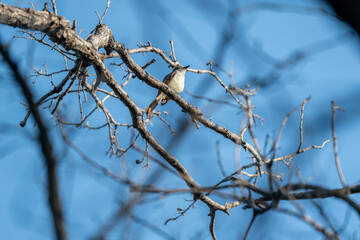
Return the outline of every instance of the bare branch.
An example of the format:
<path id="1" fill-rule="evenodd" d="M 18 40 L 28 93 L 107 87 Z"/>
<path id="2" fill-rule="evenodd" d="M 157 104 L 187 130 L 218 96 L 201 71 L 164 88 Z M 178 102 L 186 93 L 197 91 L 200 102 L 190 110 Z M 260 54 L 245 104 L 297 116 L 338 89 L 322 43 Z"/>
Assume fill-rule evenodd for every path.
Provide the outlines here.
<path id="1" fill-rule="evenodd" d="M 54 154 L 52 145 L 48 134 L 48 130 L 44 123 L 42 118 L 38 111 L 37 107 L 33 100 L 33 95 L 27 83 L 15 63 L 10 57 L 9 53 L 4 46 L 0 40 L 0 53 L 7 64 L 12 71 L 14 76 L 14 80 L 18 83 L 28 103 L 30 110 L 34 117 L 37 125 L 39 129 L 38 141 L 41 146 L 42 152 L 47 169 L 48 192 L 49 202 L 50 207 L 57 239 L 62 240 L 67 239 L 66 229 L 63 218 L 62 209 L 58 186 L 57 174 L 56 172 L 57 160 Z M 0 8 L 2 7 L 0 4 Z"/>
<path id="2" fill-rule="evenodd" d="M 250 230 L 252 226 L 255 221 L 255 220 L 258 215 L 256 213 L 255 209 L 253 209 L 253 214 L 252 219 L 251 219 L 246 231 L 243 239 L 246 240 L 250 231 Z"/>
<path id="3" fill-rule="evenodd" d="M 134 202 L 121 202 L 118 210 L 101 228 L 97 237 L 102 238 L 123 219 L 127 221 L 140 223 L 164 238 L 172 238 L 152 223 L 135 215 L 133 207 L 140 202 L 140 196 L 154 194 L 153 199 L 179 193 L 192 195 L 191 204 L 185 209 L 178 208 L 177 214 L 165 222 L 177 220 L 193 207 L 198 200 L 206 204 L 210 212 L 209 232 L 215 240 L 215 213 L 219 210 L 229 215 L 231 209 L 242 205 L 244 209 L 252 209 L 254 214 L 244 237 L 246 239 L 257 216 L 269 210 L 278 208 L 280 202 L 290 202 L 297 211 L 287 210 L 282 211 L 306 222 L 326 237 L 338 238 L 337 232 L 321 206 L 312 200 L 333 197 L 343 201 L 360 216 L 360 205 L 350 198 L 351 194 L 360 193 L 360 185 L 346 186 L 340 164 L 335 127 L 335 110 L 340 108 L 332 101 L 332 126 L 335 160 L 343 188 L 332 189 L 304 183 L 299 176 L 300 184 L 289 184 L 293 170 L 291 162 L 300 154 L 310 150 L 323 148 L 330 140 L 323 141 L 321 146 L 314 145 L 304 148 L 304 135 L 303 126 L 305 105 L 310 98 L 306 98 L 302 104 L 286 115 L 281 125 L 277 136 L 272 139 L 267 135 L 263 149 L 256 135 L 262 135 L 254 130 L 258 123 L 263 124 L 261 116 L 255 113 L 252 98 L 258 92 L 258 87 L 251 88 L 249 83 L 243 88 L 236 86 L 232 61 L 228 71 L 213 60 L 207 63 L 209 70 L 189 69 L 192 73 L 209 75 L 214 82 L 218 82 L 218 87 L 225 90 L 225 99 L 217 100 L 207 97 L 202 91 L 201 96 L 193 95 L 193 97 L 215 103 L 225 104 L 240 109 L 243 116 L 239 133 L 231 132 L 232 126 L 225 126 L 204 115 L 203 110 L 183 99 L 176 91 L 152 76 L 151 71 L 147 69 L 155 60 L 138 63 L 136 53 L 157 55 L 157 59 L 171 67 L 180 65 L 175 55 L 174 42 L 170 41 L 170 53 L 155 47 L 149 41 L 144 45 L 139 41 L 136 49 L 128 49 L 125 44 L 116 41 L 109 27 L 101 23 L 111 4 L 109 0 L 102 16 L 97 12 L 99 23 L 84 40 L 75 32 L 76 25 L 57 15 L 55 1 L 52 1 L 54 14 L 50 12 L 46 6 L 43 11 L 11 7 L 0 3 L 0 23 L 24 29 L 20 38 L 33 40 L 59 52 L 64 59 L 66 70 L 52 71 L 44 63 L 44 68 L 36 68 L 33 76 L 35 84 L 38 77 L 48 77 L 50 84 L 49 92 L 45 94 L 35 103 L 23 104 L 29 112 L 21 123 L 23 127 L 32 113 L 38 125 L 38 110 L 41 105 L 55 114 L 55 120 L 62 131 L 64 141 L 88 164 L 104 175 L 129 188 Z M 206 131 L 225 138 L 235 144 L 237 149 L 242 148 L 252 163 L 240 165 L 240 150 L 236 152 L 239 158 L 238 163 L 230 175 L 226 173 L 221 157 L 222 153 L 219 140 L 216 144 L 217 162 L 223 179 L 216 179 L 204 188 L 194 180 L 195 175 L 184 166 L 181 158 L 176 158 L 171 149 L 164 147 L 162 138 L 156 139 L 148 129 L 151 119 L 144 118 L 144 112 L 132 98 L 131 93 L 127 91 L 137 79 L 165 94 L 179 106 L 183 113 L 181 117 L 191 125 L 191 120 L 197 129 L 204 125 Z M 128 158 L 135 151 L 135 156 L 130 162 L 137 170 L 142 169 L 133 163 L 141 164 L 157 177 L 157 173 L 165 169 L 176 176 L 185 187 L 173 188 L 167 185 L 155 184 L 153 180 L 142 184 L 132 182 L 130 175 L 122 178 L 92 159 L 66 136 L 64 125 L 68 125 L 89 130 L 102 129 L 108 136 L 110 145 L 106 153 L 125 166 L 121 171 L 128 174 Z M 300 142 L 293 152 L 284 156 L 278 156 L 277 151 L 281 135 L 289 117 L 301 108 L 299 128 Z M 235 21 L 239 14 L 269 8 L 278 8 L 280 6 L 256 3 L 230 9 L 227 23 Z M 308 217 L 298 200 L 313 201 L 324 221 L 330 226 L 330 231 Z M 79 111 L 76 115 L 76 121 L 61 117 L 61 104 L 71 96 L 76 99 L 74 102 Z M 291 67 L 304 58 L 306 53 L 299 51 L 289 57 L 286 61 L 273 63 L 275 70 Z M 61 209 L 56 207 L 56 203 L 51 203 L 55 227 L 60 240 L 66 235 L 62 225 L 62 218 L 56 219 Z M 282 184 L 284 172 L 280 172 L 272 165 L 276 162 L 282 162 L 290 168 L 288 183 Z M 175 135 L 173 127 L 167 119 L 167 111 L 153 113 L 160 119 L 160 127 L 167 127 Z M 224 42 L 228 43 L 233 37 L 235 31 L 232 24 L 228 32 L 226 28 Z M 107 65 L 118 67 L 122 75 L 117 80 Z M 121 106 L 121 115 L 112 111 L 110 106 L 114 102 Z M 102 117 L 100 123 L 94 121 L 97 109 Z M 291 11 L 297 7 L 290 4 L 280 7 Z M 250 138 L 249 142 L 244 138 L 245 130 L 249 130 Z M 160 159 L 153 157 L 151 148 L 160 155 Z M 172 139 L 181 139 L 182 129 Z M 151 171 L 152 161 L 160 165 Z M 48 167 L 49 177 L 56 172 Z M 106 60 L 111 58 L 119 58 L 109 64 Z M 68 74 L 58 81 L 59 73 Z M 266 187 L 261 184 L 263 179 L 270 184 Z M 225 75 L 229 84 L 219 77 Z M 45 42 L 45 35 L 50 39 Z M 50 198 L 53 190 L 49 189 Z M 264 172 L 260 169 L 264 164 Z M 34 33 L 29 30 L 41 31 Z M 220 71 L 215 73 L 214 68 Z M 124 131 L 128 134 L 120 134 Z"/>
<path id="4" fill-rule="evenodd" d="M 215 216 L 216 212 L 215 210 L 210 208 L 210 214 L 209 212 L 210 219 L 209 230 L 211 234 L 213 240 L 216 240 L 217 239 L 215 233 Z"/>
<path id="5" fill-rule="evenodd" d="M 327 239 L 340 239 L 338 235 L 330 230 L 328 229 L 327 229 L 320 224 L 314 221 L 310 218 L 310 216 L 304 214 L 298 213 L 294 211 L 286 209 L 280 208 L 277 209 L 277 211 L 285 213 L 291 216 L 293 216 L 302 220 L 324 235 Z"/>

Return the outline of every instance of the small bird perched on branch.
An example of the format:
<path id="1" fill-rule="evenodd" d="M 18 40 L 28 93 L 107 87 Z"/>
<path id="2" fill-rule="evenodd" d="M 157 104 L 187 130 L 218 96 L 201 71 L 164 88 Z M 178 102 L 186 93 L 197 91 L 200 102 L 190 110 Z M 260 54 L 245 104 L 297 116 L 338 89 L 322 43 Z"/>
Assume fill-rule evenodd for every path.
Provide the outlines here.
<path id="1" fill-rule="evenodd" d="M 189 67 L 189 65 L 184 67 L 178 66 L 176 66 L 170 74 L 166 75 L 163 81 L 163 83 L 173 90 L 178 93 L 182 92 L 184 88 L 185 75 L 188 67 Z M 164 93 L 160 89 L 156 97 L 152 103 L 146 108 L 145 112 L 147 116 L 154 110 L 157 105 L 161 102 L 161 105 L 163 105 L 172 100 Z"/>

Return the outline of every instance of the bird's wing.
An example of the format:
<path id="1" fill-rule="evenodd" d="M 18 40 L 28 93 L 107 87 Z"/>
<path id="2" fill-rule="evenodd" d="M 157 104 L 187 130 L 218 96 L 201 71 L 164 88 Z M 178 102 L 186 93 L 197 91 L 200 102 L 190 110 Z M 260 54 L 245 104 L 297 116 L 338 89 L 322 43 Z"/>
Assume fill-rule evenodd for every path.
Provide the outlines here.
<path id="1" fill-rule="evenodd" d="M 175 73 L 175 71 L 172 71 L 172 72 L 165 76 L 163 80 L 163 83 L 167 85 L 169 85 L 170 80 L 172 79 Z M 158 97 L 162 92 L 163 91 L 159 90 L 157 96 Z"/>
<path id="2" fill-rule="evenodd" d="M 168 85 L 170 81 L 173 77 L 175 73 L 175 71 L 172 71 L 172 72 L 165 76 L 164 80 L 163 81 L 164 84 Z"/>

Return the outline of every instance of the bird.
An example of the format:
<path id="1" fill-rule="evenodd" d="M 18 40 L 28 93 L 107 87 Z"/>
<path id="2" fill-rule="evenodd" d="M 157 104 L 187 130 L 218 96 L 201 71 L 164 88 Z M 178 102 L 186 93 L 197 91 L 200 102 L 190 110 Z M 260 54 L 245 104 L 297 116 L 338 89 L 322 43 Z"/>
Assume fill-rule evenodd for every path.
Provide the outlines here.
<path id="1" fill-rule="evenodd" d="M 184 88 L 185 76 L 187 69 L 189 65 L 184 67 L 177 65 L 173 70 L 172 72 L 165 76 L 164 80 L 163 78 L 163 83 L 173 90 L 178 93 L 182 92 Z M 164 93 L 160 89 L 156 97 L 152 103 L 145 109 L 145 112 L 147 116 L 154 110 L 157 105 L 161 102 L 161 105 L 163 105 L 172 100 Z"/>

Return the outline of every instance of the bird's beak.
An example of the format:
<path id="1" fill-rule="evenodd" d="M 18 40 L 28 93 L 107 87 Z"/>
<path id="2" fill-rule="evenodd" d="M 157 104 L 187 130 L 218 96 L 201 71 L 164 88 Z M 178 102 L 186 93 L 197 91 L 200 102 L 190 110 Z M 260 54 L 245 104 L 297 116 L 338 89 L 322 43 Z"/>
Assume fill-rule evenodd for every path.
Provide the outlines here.
<path id="1" fill-rule="evenodd" d="M 187 69 L 190 65 L 188 65 L 183 68 Z"/>

